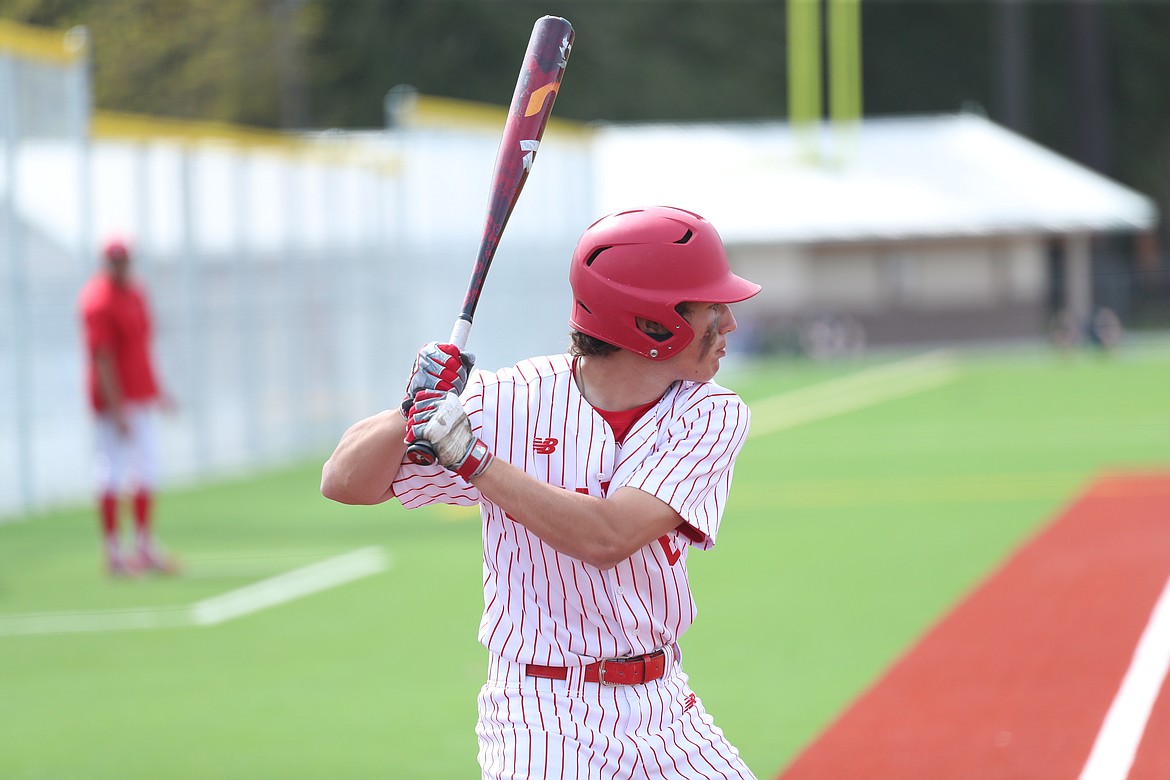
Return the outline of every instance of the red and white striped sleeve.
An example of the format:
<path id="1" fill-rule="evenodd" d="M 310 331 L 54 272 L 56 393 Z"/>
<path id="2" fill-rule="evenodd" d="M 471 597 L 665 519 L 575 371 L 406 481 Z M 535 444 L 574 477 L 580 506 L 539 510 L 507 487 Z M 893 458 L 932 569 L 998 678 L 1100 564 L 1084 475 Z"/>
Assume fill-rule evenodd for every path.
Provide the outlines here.
<path id="1" fill-rule="evenodd" d="M 713 548 L 730 490 L 735 461 L 746 440 L 750 419 L 749 408 L 736 394 L 712 383 L 687 386 L 674 397 L 661 425 L 657 449 L 644 460 L 625 483 L 657 497 L 672 506 L 690 527 L 683 531 L 692 544 L 703 549 Z"/>

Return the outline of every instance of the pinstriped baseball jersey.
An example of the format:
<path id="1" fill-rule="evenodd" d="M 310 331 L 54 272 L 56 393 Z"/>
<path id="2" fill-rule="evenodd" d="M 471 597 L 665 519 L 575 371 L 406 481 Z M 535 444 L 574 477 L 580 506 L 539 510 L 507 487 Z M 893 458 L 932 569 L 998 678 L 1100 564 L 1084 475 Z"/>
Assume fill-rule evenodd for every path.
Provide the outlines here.
<path id="1" fill-rule="evenodd" d="M 676 382 L 618 443 L 609 427 L 578 391 L 568 354 L 530 359 L 494 373 L 476 372 L 461 397 L 475 434 L 498 456 L 546 483 L 602 497 L 622 486 L 636 487 L 670 504 L 686 522 L 678 529 L 647 545 L 613 568 L 604 571 L 556 551 L 479 494 L 476 488 L 438 466 L 402 465 L 393 488 L 403 506 L 413 508 L 435 503 L 482 504 L 485 608 L 479 631 L 480 642 L 507 661 L 572 667 L 603 657 L 648 653 L 677 641 L 692 623 L 696 610 L 685 569 L 689 548 L 714 546 L 731 483 L 734 462 L 748 434 L 749 410 L 736 394 L 714 383 Z"/>

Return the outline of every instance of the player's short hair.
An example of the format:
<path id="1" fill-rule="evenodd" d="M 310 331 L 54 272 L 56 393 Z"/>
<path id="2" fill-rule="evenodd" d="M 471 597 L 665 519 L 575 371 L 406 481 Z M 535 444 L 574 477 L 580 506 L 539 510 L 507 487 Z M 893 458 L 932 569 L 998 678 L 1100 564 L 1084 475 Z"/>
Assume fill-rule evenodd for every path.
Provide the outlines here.
<path id="1" fill-rule="evenodd" d="M 570 354 L 576 357 L 600 357 L 616 353 L 620 348 L 592 336 L 573 330 L 570 334 Z"/>

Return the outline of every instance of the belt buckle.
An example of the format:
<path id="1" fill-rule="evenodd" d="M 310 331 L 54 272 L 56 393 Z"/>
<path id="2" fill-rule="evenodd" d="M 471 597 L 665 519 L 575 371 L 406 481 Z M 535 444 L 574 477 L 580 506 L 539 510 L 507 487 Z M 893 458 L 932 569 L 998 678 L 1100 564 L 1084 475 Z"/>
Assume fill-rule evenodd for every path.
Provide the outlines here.
<path id="1" fill-rule="evenodd" d="M 608 682 L 605 675 L 607 662 L 621 660 L 614 658 L 604 658 L 599 660 L 598 673 L 598 681 L 602 686 L 613 687 L 617 686 L 619 683 L 612 682 Z"/>

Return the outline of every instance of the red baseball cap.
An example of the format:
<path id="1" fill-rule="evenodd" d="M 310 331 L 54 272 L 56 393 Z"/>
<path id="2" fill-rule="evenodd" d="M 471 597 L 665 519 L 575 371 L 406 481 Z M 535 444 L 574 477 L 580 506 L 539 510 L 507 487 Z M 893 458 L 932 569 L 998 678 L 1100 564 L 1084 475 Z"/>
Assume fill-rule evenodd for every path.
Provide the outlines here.
<path id="1" fill-rule="evenodd" d="M 124 260 L 129 258 L 129 246 L 125 239 L 120 236 L 112 236 L 105 241 L 103 247 L 102 254 L 105 259 L 110 261 L 119 260 Z"/>

